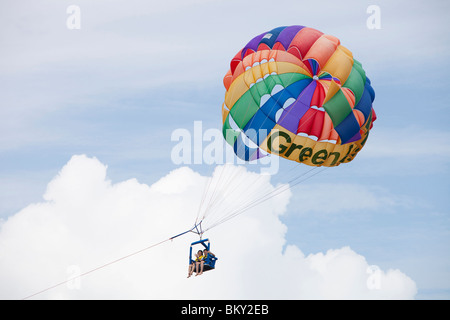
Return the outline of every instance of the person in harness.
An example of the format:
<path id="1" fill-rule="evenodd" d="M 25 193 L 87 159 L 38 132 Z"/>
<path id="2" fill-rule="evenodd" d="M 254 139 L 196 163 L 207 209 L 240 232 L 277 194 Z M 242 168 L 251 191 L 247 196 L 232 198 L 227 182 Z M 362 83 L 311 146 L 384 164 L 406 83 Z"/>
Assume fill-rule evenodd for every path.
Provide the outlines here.
<path id="1" fill-rule="evenodd" d="M 196 255 L 196 259 L 195 260 L 191 260 L 188 271 L 188 275 L 187 277 L 189 278 L 195 270 L 197 273 L 198 276 L 198 272 L 199 264 L 203 261 L 203 253 L 201 250 L 197 250 L 199 251 L 194 255 Z M 203 263 L 202 266 L 203 268 Z"/>
<path id="2" fill-rule="evenodd" d="M 206 249 L 204 249 L 202 253 L 201 259 L 199 264 L 196 265 L 196 272 L 197 272 L 196 276 L 201 275 L 203 272 L 205 262 L 211 257 L 215 257 L 215 255 L 211 252 Z M 200 271 L 198 271 L 198 266 L 200 266 Z M 200 249 L 199 252 L 201 252 Z"/>
<path id="3" fill-rule="evenodd" d="M 215 254 L 210 251 L 210 244 L 209 239 L 201 239 L 192 243 L 191 244 L 189 254 L 188 279 L 196 271 L 196 276 L 200 275 L 207 271 L 215 269 L 215 264 L 218 259 Z M 201 244 L 204 248 L 203 250 L 199 250 L 195 253 L 192 247 L 198 245 Z"/>

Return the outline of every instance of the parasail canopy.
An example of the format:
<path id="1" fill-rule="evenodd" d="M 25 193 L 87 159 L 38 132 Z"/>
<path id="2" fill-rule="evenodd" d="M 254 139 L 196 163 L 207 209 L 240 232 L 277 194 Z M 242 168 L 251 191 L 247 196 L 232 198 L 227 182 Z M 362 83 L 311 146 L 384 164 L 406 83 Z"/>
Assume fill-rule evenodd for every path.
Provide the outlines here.
<path id="1" fill-rule="evenodd" d="M 376 117 L 372 104 L 376 95 L 360 62 L 353 58 L 352 52 L 340 44 L 339 39 L 311 28 L 296 25 L 287 27 L 279 27 L 254 37 L 231 59 L 230 68 L 223 80 L 226 89 L 225 100 L 222 106 L 223 136 L 239 158 L 249 161 L 258 159 L 270 153 L 311 166 L 322 166 L 331 167 L 352 161 L 365 144 Z"/>

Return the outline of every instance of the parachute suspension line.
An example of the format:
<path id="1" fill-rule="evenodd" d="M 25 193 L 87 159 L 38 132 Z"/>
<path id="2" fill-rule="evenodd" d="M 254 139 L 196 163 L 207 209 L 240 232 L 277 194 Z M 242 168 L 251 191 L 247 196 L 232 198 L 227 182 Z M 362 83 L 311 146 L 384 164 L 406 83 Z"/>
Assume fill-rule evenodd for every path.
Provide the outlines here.
<path id="1" fill-rule="evenodd" d="M 218 217 L 218 212 L 225 210 L 219 205 L 222 203 L 232 194 L 239 190 L 238 186 L 240 186 L 246 179 L 245 175 L 242 175 L 240 170 L 232 170 L 236 168 L 231 164 L 227 163 L 220 167 L 218 166 L 209 179 L 203 194 L 195 222 L 195 226 L 208 217 L 208 224 L 211 219 L 210 214 L 214 221 L 224 217 Z M 223 211 L 224 214 L 231 210 Z M 261 175 L 258 175 L 258 179 L 261 179 Z"/>
<path id="2" fill-rule="evenodd" d="M 214 225 L 219 223 L 223 220 L 226 220 L 229 215 L 241 210 L 254 202 L 267 196 L 276 191 L 273 189 L 268 189 L 263 191 L 250 187 L 259 184 L 260 180 L 269 177 L 263 174 L 258 174 L 257 178 L 250 182 L 250 186 L 245 175 L 241 175 L 241 179 L 237 181 L 234 180 L 235 183 L 227 187 L 225 191 L 231 190 L 228 194 L 224 194 L 220 202 L 221 203 L 226 200 L 229 195 L 239 192 L 239 193 L 233 203 L 240 203 L 239 206 L 231 204 L 227 206 L 218 207 L 218 210 L 211 212 L 211 219 L 208 219 L 208 225 Z M 288 184 L 295 180 L 308 173 L 308 171 L 290 180 Z M 309 171 L 313 171 L 316 167 L 309 169 Z M 300 164 L 297 164 L 298 167 Z M 281 188 L 282 186 L 277 187 Z M 294 170 L 292 169 L 288 171 Z"/>
<path id="3" fill-rule="evenodd" d="M 235 170 L 230 174 L 227 173 L 227 180 L 222 183 L 217 182 L 217 186 L 221 185 L 220 191 L 210 202 L 208 206 L 208 210 L 205 214 L 204 218 L 212 213 L 215 215 L 217 211 L 216 207 L 220 208 L 220 204 L 226 200 L 236 189 L 234 186 L 240 184 L 245 177 L 242 174 L 238 180 L 239 170 Z M 226 168 L 230 168 L 233 169 L 232 165 L 225 164 Z"/>
<path id="4" fill-rule="evenodd" d="M 216 180 L 217 173 L 214 173 L 213 177 L 211 177 L 211 181 L 215 184 L 214 189 L 211 195 L 209 195 L 209 200 L 206 207 L 203 215 L 202 220 L 206 218 L 213 210 L 214 212 L 214 207 L 224 200 L 225 197 L 224 192 L 227 192 L 229 186 L 235 179 L 239 172 L 236 171 L 231 173 L 228 173 L 233 166 L 229 164 L 224 164 L 221 168 L 220 174 Z"/>
<path id="5" fill-rule="evenodd" d="M 328 169 L 328 167 L 324 167 L 304 179 L 300 180 L 296 182 L 291 185 L 282 185 L 283 187 L 287 187 L 283 190 L 281 187 L 279 190 L 277 190 L 268 196 L 267 200 L 282 193 L 288 189 L 293 188 L 302 182 L 303 182 L 324 171 L 327 169 Z M 318 167 L 316 167 L 308 171 L 310 172 L 316 169 L 318 169 Z M 264 201 L 266 200 L 265 198 Z M 261 202 L 257 203 L 258 204 Z"/>
<path id="6" fill-rule="evenodd" d="M 212 179 L 212 177 L 207 179 L 209 180 L 205 186 L 202 197 L 197 213 L 196 219 L 195 220 L 195 224 L 197 224 L 200 214 L 202 207 L 209 189 Z"/>
<path id="7" fill-rule="evenodd" d="M 209 202 L 207 199 L 208 194 L 209 195 L 216 171 L 218 167 L 210 166 L 209 173 L 207 176 L 207 180 L 208 180 L 203 190 L 202 198 L 200 202 L 195 221 L 195 225 L 196 224 L 204 218 L 206 214 L 207 209 Z"/>
<path id="8" fill-rule="evenodd" d="M 211 170 L 210 175 L 212 177 L 209 177 L 204 189 L 201 201 L 200 203 L 195 221 L 195 225 L 200 221 L 200 222 L 203 220 L 210 210 L 210 208 L 212 201 L 211 199 L 207 199 L 208 197 L 213 198 L 216 189 L 219 185 L 219 182 L 220 181 L 222 176 L 225 169 L 226 168 L 222 168 L 219 177 L 219 181 L 218 181 L 216 182 L 213 193 L 214 194 L 210 195 L 210 191 L 214 182 L 215 182 L 216 171 L 218 167 L 216 167 L 216 170 Z"/>
<path id="9" fill-rule="evenodd" d="M 209 224 L 213 224 L 216 220 L 217 221 L 221 219 L 231 211 L 236 210 L 236 204 L 233 208 L 232 204 L 225 205 L 221 205 L 229 199 L 236 193 L 239 193 L 235 198 L 235 203 L 242 203 L 243 197 L 251 197 L 254 195 L 243 193 L 243 186 L 245 181 L 245 177 L 246 176 L 242 175 L 243 177 L 234 183 L 229 185 L 225 190 L 220 200 L 215 204 L 217 206 L 211 212 L 211 216 L 208 221 Z M 249 191 L 248 188 L 244 191 Z"/>
<path id="10" fill-rule="evenodd" d="M 280 193 L 287 190 L 290 187 L 287 185 L 281 185 L 275 189 L 264 194 L 258 198 L 252 200 L 246 203 L 240 207 L 236 209 L 221 219 L 217 221 L 213 224 L 206 230 L 208 230 L 227 221 L 252 208 L 263 202 L 267 201 L 268 200 L 278 193 L 276 193 L 276 191 L 282 191 Z"/>
<path id="11" fill-rule="evenodd" d="M 244 206 L 246 206 L 249 201 L 253 200 L 260 195 L 261 191 L 251 187 L 251 186 L 259 184 L 260 180 L 268 177 L 260 174 L 256 179 L 251 181 L 247 181 L 245 175 L 242 175 L 242 179 L 234 184 L 230 186 L 231 190 L 227 196 L 225 196 L 221 199 L 221 203 L 225 201 L 229 198 L 236 193 L 238 193 L 235 197 L 234 202 L 222 207 L 219 206 L 217 211 L 211 214 L 214 221 L 208 221 L 211 225 L 216 223 L 224 219 L 233 212 Z M 268 192 L 268 190 L 264 192 Z"/>
<path id="12" fill-rule="evenodd" d="M 240 170 L 235 170 L 229 177 L 230 183 L 226 185 L 219 199 L 215 200 L 215 203 L 210 207 L 208 219 L 208 225 L 213 225 L 218 224 L 221 220 L 226 220 L 229 215 L 247 206 L 262 196 L 262 198 L 278 190 L 269 189 L 261 191 L 250 186 L 259 185 L 261 179 L 267 178 L 269 175 L 259 174 L 250 183 L 247 176 L 241 174 L 239 179 L 235 179 L 235 176 L 240 175 Z M 238 193 L 233 203 L 242 204 L 238 205 L 229 204 L 226 206 L 222 206 L 220 205 L 236 193 Z M 290 174 L 294 170 L 302 164 L 298 163 L 286 172 L 278 176 L 284 177 Z M 288 184 L 295 180 L 308 173 L 308 171 L 290 180 Z M 310 171 L 314 169 L 310 167 Z"/>
<path id="13" fill-rule="evenodd" d="M 208 209 L 207 216 L 205 213 L 204 220 L 208 219 L 208 224 L 214 223 L 214 221 L 222 219 L 222 215 L 230 212 L 230 208 L 223 208 L 225 207 L 220 205 L 225 201 L 230 198 L 232 194 L 241 191 L 239 195 L 240 197 L 244 196 L 248 197 L 249 196 L 248 192 L 243 194 L 242 190 L 242 186 L 245 185 L 246 177 L 245 175 L 241 174 L 242 172 L 240 167 L 237 168 L 231 165 L 225 165 L 226 173 L 226 179 L 220 179 L 223 181 L 217 181 L 217 184 L 219 188 L 213 198 L 210 199 L 210 203 L 208 205 Z M 263 175 L 258 175 L 256 179 L 261 179 Z M 216 183 L 217 179 L 214 179 Z M 233 170 L 230 172 L 228 171 Z"/>
<path id="14" fill-rule="evenodd" d="M 205 217 L 209 212 L 211 208 L 212 203 L 213 203 L 217 193 L 216 193 L 222 184 L 222 181 L 223 177 L 226 177 L 226 175 L 224 175 L 224 173 L 226 169 L 226 165 L 224 165 L 219 168 L 221 168 L 220 172 L 219 177 L 216 183 L 215 183 L 213 191 L 211 195 L 210 201 L 209 201 L 202 218 L 206 218 Z M 214 180 L 213 176 L 212 179 L 213 180 Z"/>
<path id="15" fill-rule="evenodd" d="M 208 230 L 230 219 L 236 215 L 247 210 L 268 199 L 268 196 L 280 189 L 285 188 L 286 190 L 290 187 L 283 184 L 279 186 L 274 189 L 266 191 L 262 193 L 258 190 L 254 190 L 252 194 L 246 194 L 245 192 L 241 192 L 241 196 L 246 196 L 248 200 L 243 202 L 239 207 L 229 207 L 223 212 L 227 213 L 224 216 L 218 217 L 214 223 L 212 223 Z M 312 167 L 309 171 L 315 170 Z"/>
<path id="16" fill-rule="evenodd" d="M 289 189 L 294 187 L 300 183 L 305 181 L 316 175 L 321 172 L 322 172 L 328 168 L 325 167 L 311 175 L 304 178 L 298 181 L 291 185 L 285 184 L 279 186 L 273 190 L 254 200 L 248 203 L 242 207 L 236 210 L 227 216 L 208 227 L 205 232 L 235 217 L 256 206 L 274 197 L 275 196 L 280 194 Z M 290 183 L 311 172 L 319 167 L 314 167 L 307 172 L 291 180 Z"/>

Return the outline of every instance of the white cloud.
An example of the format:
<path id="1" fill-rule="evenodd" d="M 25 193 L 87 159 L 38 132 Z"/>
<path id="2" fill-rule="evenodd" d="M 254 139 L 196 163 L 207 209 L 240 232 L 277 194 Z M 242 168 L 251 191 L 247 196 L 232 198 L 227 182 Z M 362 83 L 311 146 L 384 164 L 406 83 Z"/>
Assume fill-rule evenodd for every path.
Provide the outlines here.
<path id="1" fill-rule="evenodd" d="M 217 269 L 198 277 L 186 278 L 189 243 L 197 239 L 195 235 L 189 234 L 164 243 L 84 276 L 78 282 L 71 282 L 41 293 L 38 297 L 44 299 L 96 299 L 100 298 L 175 299 L 311 299 L 413 299 L 417 290 L 414 281 L 398 270 L 379 271 L 376 275 L 376 287 L 367 284 L 371 278 L 369 262 L 348 247 L 305 256 L 298 247 L 285 244 L 286 226 L 279 219 L 289 201 L 290 193 L 283 193 L 252 209 L 240 216 L 212 229 L 206 234 L 212 241 L 212 250 L 219 258 Z M 67 279 L 78 272 L 83 273 L 168 238 L 191 227 L 194 221 L 207 179 L 186 167 L 175 170 L 150 187 L 133 179 L 113 184 L 107 177 L 107 167 L 97 160 L 83 156 L 74 156 L 48 185 L 43 201 L 30 205 L 0 224 L 0 297 L 4 299 L 23 298 Z M 255 175 L 235 166 L 240 176 L 252 180 Z M 252 188 L 273 188 L 265 179 Z M 225 207 L 238 198 L 235 194 L 222 201 Z M 195 290 L 212 284 L 216 290 Z"/>

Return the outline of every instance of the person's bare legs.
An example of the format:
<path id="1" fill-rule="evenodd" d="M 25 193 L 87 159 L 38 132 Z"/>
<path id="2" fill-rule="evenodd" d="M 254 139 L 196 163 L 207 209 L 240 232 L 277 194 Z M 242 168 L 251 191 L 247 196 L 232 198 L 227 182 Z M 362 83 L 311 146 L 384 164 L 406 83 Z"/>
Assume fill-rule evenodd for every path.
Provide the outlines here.
<path id="1" fill-rule="evenodd" d="M 198 274 L 199 270 L 199 262 L 196 262 L 195 264 L 195 268 L 196 276 Z"/>
<path id="2" fill-rule="evenodd" d="M 194 265 L 192 262 L 189 266 L 188 271 L 188 278 L 191 276 L 194 270 Z"/>
<path id="3" fill-rule="evenodd" d="M 200 272 L 197 273 L 196 276 L 201 275 L 203 272 L 204 261 L 201 261 L 200 266 Z"/>

